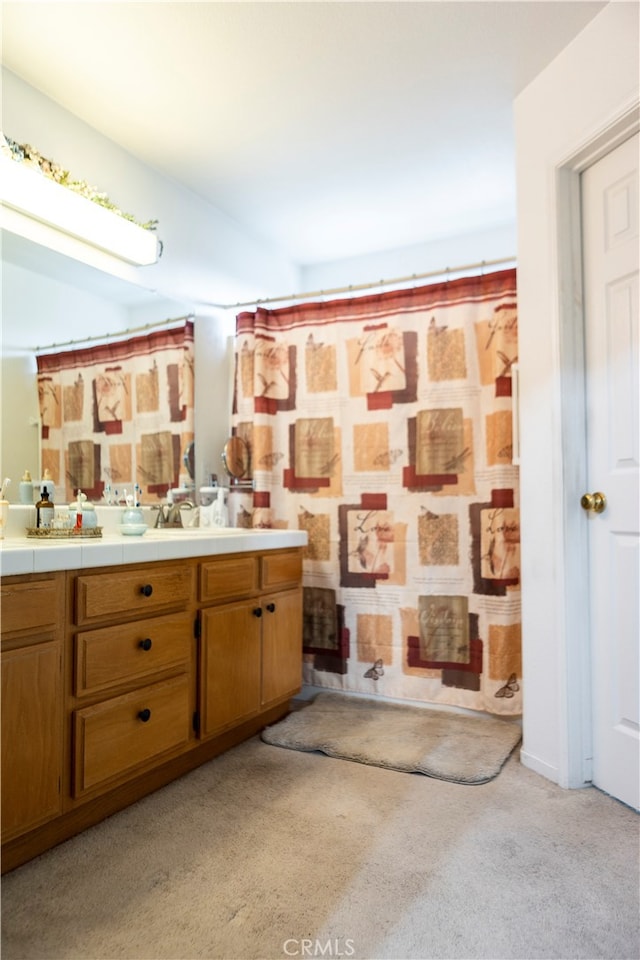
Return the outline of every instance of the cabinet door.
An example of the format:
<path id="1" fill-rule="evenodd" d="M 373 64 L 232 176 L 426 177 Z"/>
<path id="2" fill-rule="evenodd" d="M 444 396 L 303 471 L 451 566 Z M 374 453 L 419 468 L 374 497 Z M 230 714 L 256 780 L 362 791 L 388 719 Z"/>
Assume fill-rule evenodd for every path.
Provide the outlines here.
<path id="1" fill-rule="evenodd" d="M 52 641 L 8 651 L 2 654 L 2 764 L 2 841 L 7 841 L 58 815 L 61 810 L 62 735 L 63 729 L 61 687 L 61 660 L 59 643 Z"/>
<path id="2" fill-rule="evenodd" d="M 261 597 L 263 634 L 262 661 L 263 665 L 262 682 L 262 704 L 263 708 L 292 696 L 301 689 L 302 681 L 302 590 L 299 589 Z"/>
<path id="3" fill-rule="evenodd" d="M 260 705 L 261 657 L 260 646 L 261 624 L 264 619 L 262 608 L 257 601 L 246 601 L 202 610 L 200 689 L 200 736 L 204 738 L 238 724 L 259 712 Z"/>

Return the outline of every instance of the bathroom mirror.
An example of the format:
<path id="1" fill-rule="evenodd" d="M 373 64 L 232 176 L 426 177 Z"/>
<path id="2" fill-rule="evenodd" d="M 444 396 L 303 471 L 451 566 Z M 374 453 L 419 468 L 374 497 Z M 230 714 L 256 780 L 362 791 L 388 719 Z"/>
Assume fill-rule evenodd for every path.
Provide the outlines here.
<path id="1" fill-rule="evenodd" d="M 250 481 L 250 451 L 246 442 L 240 436 L 232 436 L 227 441 L 222 452 L 222 459 L 226 472 L 232 480 L 237 482 L 242 480 L 246 481 Z"/>
<path id="2" fill-rule="evenodd" d="M 2 229 L 3 314 L 2 327 L 2 444 L 0 452 L 3 474 L 12 478 L 9 499 L 18 502 L 19 480 L 27 467 L 34 478 L 41 476 L 38 397 L 35 385 L 35 353 L 38 346 L 103 335 L 106 331 L 121 330 L 173 316 L 181 316 L 190 312 L 190 305 L 162 298 L 155 292 L 120 276 L 114 276 Z M 227 427 L 222 429 L 213 449 L 219 449 L 226 433 Z"/>

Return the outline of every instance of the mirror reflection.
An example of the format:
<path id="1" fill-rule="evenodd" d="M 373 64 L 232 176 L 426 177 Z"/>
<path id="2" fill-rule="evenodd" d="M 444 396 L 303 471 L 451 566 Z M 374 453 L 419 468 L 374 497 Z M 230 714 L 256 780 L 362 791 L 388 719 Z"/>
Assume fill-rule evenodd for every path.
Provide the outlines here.
<path id="1" fill-rule="evenodd" d="M 10 491 L 11 502 L 19 502 L 19 482 L 27 469 L 34 479 L 34 495 L 40 491 L 40 481 L 47 468 L 57 481 L 56 501 L 69 502 L 80 488 L 97 503 L 104 502 L 104 486 L 132 488 L 140 478 L 144 502 L 158 502 L 172 487 L 193 483 L 195 474 L 195 427 L 193 419 L 193 355 L 186 379 L 183 371 L 162 370 L 151 362 L 145 370 L 124 375 L 114 368 L 102 379 L 83 377 L 78 369 L 67 383 L 40 383 L 35 353 L 67 354 L 84 349 L 89 338 L 109 342 L 105 334 L 127 331 L 139 324 L 143 328 L 188 312 L 189 305 L 159 298 L 155 293 L 122 278 L 109 275 L 3 230 L 2 234 L 3 304 L 2 410 L 2 471 L 14 479 Z M 85 419 L 96 420 L 102 435 L 121 436 L 122 444 L 114 463 L 107 462 L 95 442 L 87 444 L 76 423 L 65 440 L 60 431 L 63 410 L 77 411 L 82 400 Z M 191 390 L 192 425 L 185 431 L 176 426 L 184 415 L 184 390 Z M 142 475 L 127 469 L 126 444 L 133 445 L 142 465 Z M 130 424 L 146 418 L 146 439 L 134 439 L 127 433 Z M 172 410 L 153 413 L 155 397 L 169 396 Z M 142 409 L 130 407 L 134 386 L 140 387 Z M 42 389 L 48 390 L 48 403 L 42 404 Z M 52 437 L 55 433 L 61 441 L 58 450 Z M 119 470 L 125 481 L 118 483 Z M 77 347 L 67 343 L 77 340 Z"/>
<path id="2" fill-rule="evenodd" d="M 231 436 L 227 441 L 222 452 L 222 458 L 225 469 L 232 481 L 251 481 L 250 470 L 251 465 L 250 458 L 250 451 L 248 445 L 244 439 L 239 436 Z"/>

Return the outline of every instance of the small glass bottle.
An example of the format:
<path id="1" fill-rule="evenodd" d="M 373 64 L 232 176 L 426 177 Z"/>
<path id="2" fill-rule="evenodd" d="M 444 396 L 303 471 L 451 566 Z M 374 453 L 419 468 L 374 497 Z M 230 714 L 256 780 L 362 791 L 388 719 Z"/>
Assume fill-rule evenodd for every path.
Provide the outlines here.
<path id="1" fill-rule="evenodd" d="M 41 498 L 36 505 L 36 528 L 52 528 L 55 510 L 54 505 L 49 499 L 49 495 L 46 487 L 42 489 Z"/>

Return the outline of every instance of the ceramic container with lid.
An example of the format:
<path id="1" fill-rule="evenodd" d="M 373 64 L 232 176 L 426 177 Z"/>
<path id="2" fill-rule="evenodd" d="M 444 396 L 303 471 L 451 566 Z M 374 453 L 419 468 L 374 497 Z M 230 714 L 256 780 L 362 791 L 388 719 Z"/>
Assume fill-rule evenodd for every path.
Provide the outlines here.
<path id="1" fill-rule="evenodd" d="M 72 502 L 69 506 L 69 520 L 72 527 L 80 526 L 84 529 L 95 529 L 97 526 L 97 516 L 94 505 L 87 499 L 86 495 L 79 490 L 76 501 Z M 77 520 L 80 515 L 81 521 Z"/>

